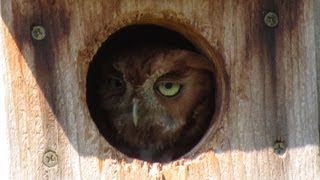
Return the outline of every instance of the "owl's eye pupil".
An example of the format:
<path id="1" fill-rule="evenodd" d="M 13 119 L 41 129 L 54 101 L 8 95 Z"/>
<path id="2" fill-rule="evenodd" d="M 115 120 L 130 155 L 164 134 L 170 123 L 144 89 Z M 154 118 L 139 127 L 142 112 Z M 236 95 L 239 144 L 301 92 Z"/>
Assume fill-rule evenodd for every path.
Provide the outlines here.
<path id="1" fill-rule="evenodd" d="M 115 87 L 121 87 L 122 85 L 121 81 L 117 80 L 116 82 L 115 80 Z"/>
<path id="2" fill-rule="evenodd" d="M 171 89 L 173 85 L 172 83 L 165 83 L 165 88 L 167 89 Z"/>

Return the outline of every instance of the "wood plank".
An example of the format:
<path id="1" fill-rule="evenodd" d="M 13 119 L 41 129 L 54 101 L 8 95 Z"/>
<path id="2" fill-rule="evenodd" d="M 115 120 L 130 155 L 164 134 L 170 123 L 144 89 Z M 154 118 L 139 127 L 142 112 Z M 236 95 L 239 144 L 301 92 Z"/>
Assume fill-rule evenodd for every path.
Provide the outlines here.
<path id="1" fill-rule="evenodd" d="M 318 111 L 318 122 L 319 140 L 318 147 L 319 151 L 318 153 L 318 157 L 320 156 L 320 20 L 319 22 L 320 16 L 320 1 L 315 0 L 314 3 L 314 18 L 315 36 L 315 51 L 317 71 L 317 89 L 318 105 L 317 103 Z M 317 162 L 318 165 L 316 171 L 319 172 L 320 172 L 320 158 L 319 157 Z"/>
<path id="2" fill-rule="evenodd" d="M 6 70 L 5 42 L 5 29 L 5 25 L 1 18 L 0 19 L 0 78 L 0 120 L 0 147 L 1 151 L 0 158 L 0 175 L 1 173 L 3 179 L 9 179 L 10 171 L 10 150 L 8 128 L 8 119 L 9 121 L 6 105 L 6 97 L 8 89 L 7 84 L 8 86 L 8 80 L 6 74 L 7 74 Z M 2 8 L 0 8 L 0 14 L 2 14 L 1 11 Z"/>

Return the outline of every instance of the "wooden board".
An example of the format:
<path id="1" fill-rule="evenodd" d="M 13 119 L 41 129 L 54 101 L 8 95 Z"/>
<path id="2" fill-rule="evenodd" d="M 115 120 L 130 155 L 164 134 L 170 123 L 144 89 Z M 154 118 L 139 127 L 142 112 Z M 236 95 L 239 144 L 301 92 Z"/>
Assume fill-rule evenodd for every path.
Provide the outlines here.
<path id="1" fill-rule="evenodd" d="M 131 0 L 98 0 L 94 1 L 78 0 L 1 0 L 0 39 L 0 73 L 1 77 L 0 90 L 1 133 L 0 142 L 3 151 L 0 155 L 0 160 L 5 162 L 1 167 L 1 174 L 10 179 L 319 179 L 320 173 L 319 128 L 319 77 L 319 17 L 320 6 L 319 0 L 250 1 L 216 0 L 185 0 L 163 1 Z M 102 138 L 91 118 L 87 108 L 85 93 L 86 73 L 91 59 L 103 41 L 114 31 L 127 25 L 136 23 L 152 23 L 164 25 L 186 33 L 192 31 L 205 39 L 222 60 L 221 67 L 225 69 L 227 79 L 224 91 L 226 97 L 215 129 L 196 150 L 179 160 L 168 164 L 150 163 L 128 158 L 114 149 Z M 264 15 L 269 11 L 276 11 L 279 16 L 279 25 L 275 28 L 268 27 L 263 23 Z M 41 41 L 33 40 L 29 34 L 33 25 L 42 25 L 46 30 L 46 38 Z M 43 162 L 43 154 L 49 150 L 57 153 L 57 164 L 48 168 Z M 275 141 L 282 142 L 286 151 L 280 155 L 274 152 Z"/>

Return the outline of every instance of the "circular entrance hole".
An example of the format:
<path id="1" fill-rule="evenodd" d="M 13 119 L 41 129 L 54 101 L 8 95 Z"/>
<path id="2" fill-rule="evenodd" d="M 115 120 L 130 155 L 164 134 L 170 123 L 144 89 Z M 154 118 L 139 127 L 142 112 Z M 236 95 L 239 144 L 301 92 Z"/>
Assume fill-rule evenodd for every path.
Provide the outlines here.
<path id="1" fill-rule="evenodd" d="M 178 32 L 156 25 L 132 25 L 123 28 L 112 34 L 101 46 L 93 58 L 89 66 L 86 88 L 87 103 L 91 116 L 103 137 L 116 149 L 130 157 L 152 162 L 167 162 L 178 159 L 190 151 L 198 144 L 214 123 L 214 115 L 219 105 L 219 95 L 215 64 L 207 57 L 190 41 Z"/>

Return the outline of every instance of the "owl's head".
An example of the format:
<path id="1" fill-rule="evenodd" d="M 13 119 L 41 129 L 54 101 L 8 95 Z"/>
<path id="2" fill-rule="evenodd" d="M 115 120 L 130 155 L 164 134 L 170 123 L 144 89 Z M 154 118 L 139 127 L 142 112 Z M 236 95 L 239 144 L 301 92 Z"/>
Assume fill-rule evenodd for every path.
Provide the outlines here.
<path id="1" fill-rule="evenodd" d="M 159 151 L 175 144 L 192 144 L 203 135 L 202 131 L 208 127 L 213 112 L 214 98 L 213 66 L 208 59 L 197 53 L 180 49 L 145 49 L 134 51 L 135 50 L 124 51 L 120 54 L 116 55 L 105 61 L 101 68 L 100 84 L 97 93 L 99 97 L 99 104 L 105 112 L 105 120 L 115 130 L 118 137 L 119 144 L 126 144 L 137 149 L 158 149 L 155 151 Z M 187 140 L 179 140 L 183 138 L 187 138 Z"/>

